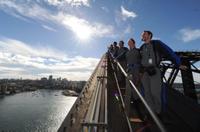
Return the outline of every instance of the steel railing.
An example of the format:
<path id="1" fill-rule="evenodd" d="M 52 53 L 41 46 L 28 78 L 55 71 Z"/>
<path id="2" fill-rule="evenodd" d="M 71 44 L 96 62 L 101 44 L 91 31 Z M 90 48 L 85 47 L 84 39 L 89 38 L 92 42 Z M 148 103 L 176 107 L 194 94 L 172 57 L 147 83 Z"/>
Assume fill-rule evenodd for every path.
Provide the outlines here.
<path id="1" fill-rule="evenodd" d="M 119 95 L 120 98 L 119 99 L 121 102 L 124 114 L 125 114 L 126 120 L 126 121 L 128 125 L 129 132 L 132 132 L 132 129 L 130 121 L 128 116 L 126 112 L 125 111 L 125 106 L 124 99 L 123 99 L 121 91 L 119 85 L 116 72 L 114 69 L 115 69 L 114 66 L 113 62 L 112 64 L 111 62 L 111 66 L 114 71 L 114 76 L 117 87 L 117 88 Z"/>
<path id="2" fill-rule="evenodd" d="M 162 132 L 166 132 L 166 130 L 164 126 L 157 116 L 150 107 L 147 103 L 143 96 L 142 96 L 132 81 L 133 80 L 128 79 L 128 80 L 131 85 L 131 86 L 133 89 L 137 94 L 144 105 L 145 107 L 148 111 L 150 115 L 160 130 Z M 128 75 L 127 74 L 120 64 L 116 59 L 115 61 L 116 63 L 122 73 L 123 73 L 125 77 L 126 79 Z M 110 54 L 110 58 L 113 62 L 114 60 L 114 59 L 111 53 L 108 54 Z M 122 101 L 122 105 L 124 107 L 125 107 L 124 102 L 125 101 Z M 123 100 L 122 96 L 121 94 L 120 96 L 121 100 Z M 114 66 L 113 67 L 114 69 Z"/>

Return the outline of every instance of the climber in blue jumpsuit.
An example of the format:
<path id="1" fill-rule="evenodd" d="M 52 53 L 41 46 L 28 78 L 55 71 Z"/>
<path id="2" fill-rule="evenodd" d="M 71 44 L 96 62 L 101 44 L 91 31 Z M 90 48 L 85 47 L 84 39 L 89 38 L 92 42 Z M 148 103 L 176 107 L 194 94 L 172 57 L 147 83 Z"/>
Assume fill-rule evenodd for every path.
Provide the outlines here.
<path id="1" fill-rule="evenodd" d="M 161 76 L 161 72 L 159 68 L 160 63 L 162 58 L 166 58 L 168 60 L 172 61 L 173 64 L 178 68 L 185 69 L 185 66 L 181 65 L 181 61 L 179 57 L 175 54 L 171 48 L 170 48 L 160 40 L 151 40 L 153 36 L 152 32 L 150 31 L 144 31 L 142 34 L 142 41 L 144 41 L 144 42 L 140 48 L 141 59 L 142 71 L 141 69 L 142 75 L 141 79 L 144 89 L 144 95 L 146 100 L 149 105 L 157 115 L 161 113 L 161 91 L 162 83 Z"/>

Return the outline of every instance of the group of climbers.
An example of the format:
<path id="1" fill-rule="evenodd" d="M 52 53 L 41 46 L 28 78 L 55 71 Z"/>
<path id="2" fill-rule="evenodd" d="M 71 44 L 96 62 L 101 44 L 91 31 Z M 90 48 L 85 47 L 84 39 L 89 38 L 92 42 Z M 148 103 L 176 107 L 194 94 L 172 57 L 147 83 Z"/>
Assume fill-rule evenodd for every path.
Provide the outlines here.
<path id="1" fill-rule="evenodd" d="M 175 66 L 176 67 L 182 69 L 186 69 L 186 67 L 182 65 L 181 66 L 181 61 L 179 56 L 176 55 L 174 51 L 161 41 L 159 40 L 152 40 L 153 34 L 151 31 L 143 31 L 142 36 L 141 34 L 141 39 L 144 43 L 142 44 L 140 48 L 136 48 L 136 44 L 134 39 L 133 38 L 129 39 L 128 43 L 129 49 L 125 47 L 124 46 L 124 42 L 122 41 L 119 42 L 119 46 L 117 46 L 117 42 L 114 42 L 114 43 L 110 45 L 109 50 L 114 60 L 119 62 L 123 69 L 127 72 L 128 76 L 128 79 L 132 80 L 134 84 L 140 92 L 142 88 L 143 90 L 143 95 L 147 103 L 154 112 L 158 115 L 160 114 L 162 110 L 161 95 L 162 83 L 163 83 L 161 78 L 160 63 L 163 58 L 164 58 L 171 61 Z M 127 80 L 126 83 L 125 105 L 128 116 L 130 112 L 130 109 L 131 95 L 136 103 L 139 98 L 136 93 L 130 86 Z M 119 85 L 125 80 L 122 75 L 122 73 L 117 70 L 118 75 Z"/>

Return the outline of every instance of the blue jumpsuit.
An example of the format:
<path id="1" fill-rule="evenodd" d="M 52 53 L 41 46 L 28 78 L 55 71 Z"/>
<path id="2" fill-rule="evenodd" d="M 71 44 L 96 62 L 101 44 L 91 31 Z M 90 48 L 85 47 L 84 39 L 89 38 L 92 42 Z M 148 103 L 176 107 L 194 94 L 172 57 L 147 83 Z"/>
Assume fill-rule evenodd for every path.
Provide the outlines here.
<path id="1" fill-rule="evenodd" d="M 144 43 L 140 48 L 141 60 L 141 64 L 143 68 L 143 75 L 141 79 L 144 90 L 145 98 L 147 102 L 154 111 L 159 114 L 161 111 L 161 89 L 162 85 L 161 74 L 159 67 L 160 62 L 162 58 L 167 58 L 165 59 L 171 60 L 178 68 L 180 65 L 180 59 L 172 50 L 172 49 L 162 42 L 158 40 L 151 40 L 150 44 L 148 44 Z M 152 74 L 150 74 L 151 72 L 149 71 L 153 71 Z"/>

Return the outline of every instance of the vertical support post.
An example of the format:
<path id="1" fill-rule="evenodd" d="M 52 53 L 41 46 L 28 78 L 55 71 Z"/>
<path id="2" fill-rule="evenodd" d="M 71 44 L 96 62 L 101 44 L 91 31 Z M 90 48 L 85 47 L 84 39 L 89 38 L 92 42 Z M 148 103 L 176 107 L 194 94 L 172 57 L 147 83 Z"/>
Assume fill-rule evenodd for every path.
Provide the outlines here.
<path id="1" fill-rule="evenodd" d="M 189 60 L 187 59 L 183 59 L 182 62 L 182 64 L 188 67 L 187 70 L 181 70 L 182 80 L 183 84 L 184 92 L 185 95 L 191 98 L 197 102 L 197 95 L 195 90 L 195 86 L 193 76 L 191 69 L 191 65 Z"/>

